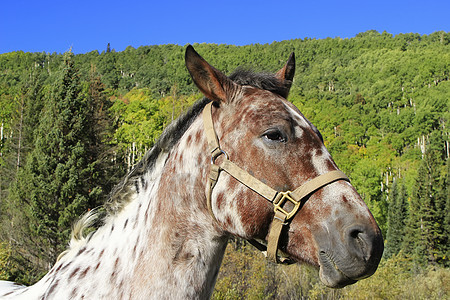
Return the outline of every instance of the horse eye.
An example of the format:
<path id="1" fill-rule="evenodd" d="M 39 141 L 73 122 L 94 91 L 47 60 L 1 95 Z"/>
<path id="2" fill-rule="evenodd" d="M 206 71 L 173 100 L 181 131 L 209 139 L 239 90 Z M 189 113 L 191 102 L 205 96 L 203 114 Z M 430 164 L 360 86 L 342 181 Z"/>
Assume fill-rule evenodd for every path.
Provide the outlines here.
<path id="1" fill-rule="evenodd" d="M 286 140 L 285 136 L 278 130 L 276 129 L 266 131 L 263 135 L 263 137 L 269 141 L 278 142 L 285 142 Z"/>

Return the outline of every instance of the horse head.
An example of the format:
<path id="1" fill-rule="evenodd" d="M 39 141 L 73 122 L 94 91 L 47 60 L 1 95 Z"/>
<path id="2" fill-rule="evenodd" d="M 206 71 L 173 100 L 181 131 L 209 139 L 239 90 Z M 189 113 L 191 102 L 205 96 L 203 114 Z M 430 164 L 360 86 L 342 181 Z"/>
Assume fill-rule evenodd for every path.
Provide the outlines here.
<path id="1" fill-rule="evenodd" d="M 210 180 L 206 192 L 209 209 L 216 226 L 228 234 L 252 241 L 261 240 L 267 242 L 269 255 L 276 261 L 282 261 L 277 252 L 278 248 L 289 257 L 289 261 L 304 262 L 319 268 L 321 281 L 329 287 L 342 287 L 372 275 L 378 266 L 383 250 L 383 241 L 380 229 L 368 208 L 348 179 L 339 169 L 324 145 L 320 132 L 287 98 L 295 72 L 295 59 L 293 53 L 284 67 L 275 74 L 253 74 L 246 72 L 239 72 L 228 77 L 210 65 L 189 46 L 186 52 L 186 65 L 194 82 L 200 90 L 212 103 L 204 112 L 204 123 L 211 153 Z"/>

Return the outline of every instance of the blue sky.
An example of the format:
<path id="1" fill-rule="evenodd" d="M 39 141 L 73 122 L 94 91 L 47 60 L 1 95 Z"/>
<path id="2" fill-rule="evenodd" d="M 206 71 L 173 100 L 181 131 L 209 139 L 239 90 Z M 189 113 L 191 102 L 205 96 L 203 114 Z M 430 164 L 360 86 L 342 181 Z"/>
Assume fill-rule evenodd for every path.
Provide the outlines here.
<path id="1" fill-rule="evenodd" d="M 374 29 L 380 32 L 386 31 L 393 34 L 414 32 L 426 35 L 439 30 L 450 31 L 450 0 L 421 1 L 413 0 L 383 0 L 375 1 L 367 0 L 351 1 L 311 0 L 307 1 L 261 0 L 189 1 L 171 0 L 155 1 L 131 0 L 123 1 L 86 0 L 59 1 L 37 0 L 32 1 L 16 0 L 3 0 L 0 6 L 0 53 L 22 50 L 26 52 L 64 52 L 72 48 L 74 53 L 85 53 L 95 50 L 104 51 L 108 43 L 117 51 L 122 51 L 128 46 L 138 47 L 143 45 L 209 43 L 243 45 L 258 43 L 262 44 L 291 39 L 338 37 L 350 38 L 361 32 Z"/>

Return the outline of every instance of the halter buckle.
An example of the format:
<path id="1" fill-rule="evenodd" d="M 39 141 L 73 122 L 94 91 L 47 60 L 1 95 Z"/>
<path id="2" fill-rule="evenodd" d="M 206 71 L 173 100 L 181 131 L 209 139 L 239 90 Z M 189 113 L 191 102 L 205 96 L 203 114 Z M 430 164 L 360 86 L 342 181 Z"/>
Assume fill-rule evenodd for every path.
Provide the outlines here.
<path id="1" fill-rule="evenodd" d="M 300 207 L 301 201 L 296 201 L 291 195 L 291 191 L 287 191 L 285 192 L 278 192 L 273 202 L 275 212 L 279 211 L 280 212 L 286 216 L 286 220 L 288 220 L 293 217 Z M 294 208 L 290 211 L 288 211 L 282 208 L 287 201 L 292 202 L 290 203 L 294 204 Z"/>
<path id="2" fill-rule="evenodd" d="M 215 164 L 215 161 L 219 156 L 224 155 L 227 161 L 228 159 L 229 161 L 229 157 L 227 153 L 223 150 L 219 148 L 217 148 L 211 152 L 211 164 Z"/>

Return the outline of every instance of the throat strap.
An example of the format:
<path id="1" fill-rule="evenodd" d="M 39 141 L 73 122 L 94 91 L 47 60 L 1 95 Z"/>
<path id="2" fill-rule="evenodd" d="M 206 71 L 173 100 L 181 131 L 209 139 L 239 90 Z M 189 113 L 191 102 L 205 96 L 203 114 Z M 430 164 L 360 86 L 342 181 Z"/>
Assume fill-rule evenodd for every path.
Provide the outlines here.
<path id="1" fill-rule="evenodd" d="M 341 180 L 349 181 L 348 177 L 340 170 L 336 170 L 323 174 L 308 181 L 293 191 L 278 192 L 254 177 L 231 161 L 229 159 L 227 153 L 220 148 L 219 140 L 215 131 L 212 118 L 212 101 L 205 106 L 203 113 L 203 119 L 205 131 L 211 153 L 211 166 L 207 188 L 207 203 L 208 209 L 214 220 L 217 222 L 212 209 L 212 192 L 219 178 L 221 171 L 224 171 L 249 188 L 263 197 L 274 205 L 274 218 L 271 225 L 269 233 L 267 246 L 266 246 L 254 240 L 249 241 L 260 250 L 266 253 L 267 257 L 274 262 L 288 264 L 295 262 L 291 259 L 278 256 L 278 246 L 283 226 L 288 225 L 288 223 L 303 205 L 309 195 L 329 184 L 336 181 Z M 222 163 L 219 165 L 215 164 L 216 159 L 221 155 L 225 156 Z M 287 206 L 292 207 L 289 211 L 286 207 L 287 202 L 292 204 Z"/>

